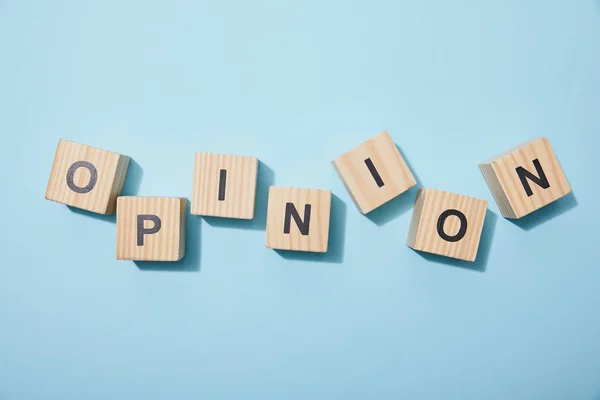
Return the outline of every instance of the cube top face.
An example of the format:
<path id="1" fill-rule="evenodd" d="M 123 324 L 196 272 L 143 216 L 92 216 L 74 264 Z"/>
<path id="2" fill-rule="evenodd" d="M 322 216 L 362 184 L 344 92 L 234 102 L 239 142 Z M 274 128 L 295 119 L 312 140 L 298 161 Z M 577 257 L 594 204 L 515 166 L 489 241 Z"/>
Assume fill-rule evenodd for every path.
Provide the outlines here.
<path id="1" fill-rule="evenodd" d="M 117 260 L 158 261 L 177 261 L 185 255 L 186 203 L 186 198 L 140 197 L 119 197 L 117 203 L 117 216 L 116 220 L 117 232 Z"/>
<path id="2" fill-rule="evenodd" d="M 266 247 L 276 249 L 326 253 L 328 246 L 328 242 L 331 206 L 331 190 L 289 188 L 272 186 L 269 190 L 266 231 Z"/>
<path id="3" fill-rule="evenodd" d="M 209 153 L 196 153 L 195 158 L 193 190 L 191 214 L 198 215 L 242 219 L 253 219 L 255 204 L 258 167 L 258 157 L 240 156 Z"/>
<path id="4" fill-rule="evenodd" d="M 385 131 L 370 139 L 336 159 L 333 164 L 361 213 L 366 214 L 416 185 L 416 180 L 389 134 Z"/>
<path id="5" fill-rule="evenodd" d="M 479 165 L 486 181 L 503 215 L 508 218 L 520 218 L 566 195 L 571 192 L 571 188 L 551 146 L 547 138 L 539 138 L 527 142 L 486 162 Z"/>
<path id="6" fill-rule="evenodd" d="M 487 208 L 487 201 L 433 189 L 420 189 L 416 201 L 407 243 L 409 247 L 417 250 L 472 262 L 476 259 Z"/>
<path id="7" fill-rule="evenodd" d="M 116 199 L 122 190 L 129 161 L 129 157 L 89 146 L 61 139 L 58 144 L 45 195 L 46 199 L 100 214 L 111 214 L 115 212 Z"/>

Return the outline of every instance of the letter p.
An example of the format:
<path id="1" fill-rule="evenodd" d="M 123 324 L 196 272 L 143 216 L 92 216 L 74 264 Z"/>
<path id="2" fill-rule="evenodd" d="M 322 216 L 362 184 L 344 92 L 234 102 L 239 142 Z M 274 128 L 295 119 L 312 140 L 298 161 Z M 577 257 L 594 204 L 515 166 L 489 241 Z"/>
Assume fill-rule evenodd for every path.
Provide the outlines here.
<path id="1" fill-rule="evenodd" d="M 137 246 L 144 246 L 144 236 L 150 234 L 154 234 L 158 232 L 161 228 L 161 219 L 157 215 L 149 214 L 137 215 Z M 151 221 L 155 224 L 150 228 L 144 228 L 144 221 Z"/>

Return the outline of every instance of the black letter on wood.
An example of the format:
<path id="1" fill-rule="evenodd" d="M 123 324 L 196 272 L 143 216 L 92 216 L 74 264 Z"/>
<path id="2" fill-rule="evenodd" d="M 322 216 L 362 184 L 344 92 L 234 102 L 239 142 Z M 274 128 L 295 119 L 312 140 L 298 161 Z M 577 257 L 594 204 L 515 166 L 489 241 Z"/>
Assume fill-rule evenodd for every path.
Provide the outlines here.
<path id="1" fill-rule="evenodd" d="M 551 187 L 544 172 L 538 159 L 534 159 L 533 163 L 539 176 L 539 177 L 536 176 L 522 167 L 520 166 L 515 169 L 517 173 L 528 197 L 532 196 L 533 192 L 527 179 L 531 180 L 533 182 L 544 189 Z"/>
<path id="2" fill-rule="evenodd" d="M 226 185 L 227 174 L 227 170 L 221 168 L 220 173 L 219 185 L 218 200 L 220 201 L 224 201 L 225 199 Z"/>
<path id="3" fill-rule="evenodd" d="M 70 166 L 67 172 L 66 181 L 69 188 L 74 192 L 82 194 L 90 192 L 95 186 L 97 182 L 98 174 L 96 169 L 93 164 L 85 161 L 77 161 Z M 74 175 L 78 168 L 85 168 L 89 170 L 90 174 L 90 178 L 88 183 L 86 186 L 82 187 L 77 186 L 74 182 Z"/>
<path id="4" fill-rule="evenodd" d="M 384 183 L 382 179 L 370 158 L 368 158 L 364 160 L 364 161 L 371 174 L 378 186 L 379 187 L 385 186 L 384 185 Z"/>
<path id="5" fill-rule="evenodd" d="M 305 204 L 304 215 L 304 221 L 301 218 L 293 203 L 286 203 L 284 222 L 284 234 L 290 234 L 291 217 L 292 219 L 292 216 L 302 235 L 308 235 L 309 231 L 311 211 L 311 204 Z"/>
<path id="6" fill-rule="evenodd" d="M 461 212 L 457 210 L 453 209 L 448 209 L 442 213 L 439 217 L 437 224 L 437 231 L 440 237 L 445 240 L 451 242 L 456 242 L 460 240 L 465 236 L 467 229 L 467 219 L 465 215 Z M 456 235 L 452 236 L 447 235 L 444 231 L 444 225 L 447 218 L 452 215 L 457 216 L 459 219 L 461 224 L 458 232 Z"/>
<path id="7" fill-rule="evenodd" d="M 144 235 L 157 233 L 161 228 L 161 220 L 157 215 L 148 214 L 144 215 L 137 215 L 137 246 L 144 246 Z M 154 226 L 148 229 L 144 228 L 144 220 L 154 221 Z"/>

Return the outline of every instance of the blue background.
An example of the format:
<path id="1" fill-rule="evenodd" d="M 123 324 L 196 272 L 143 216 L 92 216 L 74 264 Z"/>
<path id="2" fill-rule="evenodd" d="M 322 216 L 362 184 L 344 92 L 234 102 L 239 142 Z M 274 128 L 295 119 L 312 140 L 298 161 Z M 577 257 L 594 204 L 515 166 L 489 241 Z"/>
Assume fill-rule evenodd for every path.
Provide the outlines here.
<path id="1" fill-rule="evenodd" d="M 598 262 L 598 152 L 600 128 L 600 0 L 315 1 L 46 1 L 0 0 L 0 108 L 2 203 L 0 290 L 0 399 L 60 399 L 600 399 L 600 266 Z M 125 194 L 191 197 L 194 151 L 257 155 L 261 160 L 257 215 L 252 223 L 188 217 L 188 256 L 178 264 L 135 263 L 115 260 L 115 219 L 88 214 L 43 199 L 57 141 L 60 137 L 132 156 Z M 366 217 L 357 211 L 330 163 L 334 158 L 386 128 L 408 160 L 420 184 L 489 200 L 490 204 L 479 259 L 472 265 L 420 254 L 405 246 L 415 189 Z M 526 140 L 543 135 L 550 139 L 575 193 L 515 224 L 501 217 L 476 164 Z M 264 248 L 266 190 L 270 184 L 330 189 L 335 193 L 329 251 L 325 256 L 277 252 Z"/>

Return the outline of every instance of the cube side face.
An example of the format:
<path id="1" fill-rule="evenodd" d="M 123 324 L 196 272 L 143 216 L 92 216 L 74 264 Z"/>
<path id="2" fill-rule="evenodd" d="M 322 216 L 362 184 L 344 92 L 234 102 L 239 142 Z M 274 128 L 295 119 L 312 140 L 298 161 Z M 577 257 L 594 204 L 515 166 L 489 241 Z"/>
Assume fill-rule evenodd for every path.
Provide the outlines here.
<path id="1" fill-rule="evenodd" d="M 258 157 L 240 156 L 207 153 L 195 153 L 193 192 L 191 214 L 198 215 L 242 219 L 253 219 L 254 215 L 258 168 Z"/>
<path id="2" fill-rule="evenodd" d="M 503 216 L 507 218 L 516 218 L 514 211 L 510 204 L 506 194 L 502 188 L 500 184 L 499 180 L 495 172 L 494 172 L 492 164 L 480 164 L 479 168 Z"/>
<path id="3" fill-rule="evenodd" d="M 416 180 L 392 139 L 387 132 L 383 132 L 358 146 L 333 161 L 334 166 L 360 211 L 364 214 L 373 210 L 416 185 Z"/>
<path id="4" fill-rule="evenodd" d="M 112 214 L 116 212 L 117 197 L 120 196 L 123 190 L 128 167 L 130 163 L 130 157 L 121 155 L 118 163 L 114 181 L 111 192 L 109 196 L 109 201 L 107 211 L 108 214 Z"/>
<path id="5" fill-rule="evenodd" d="M 424 196 L 422 213 L 419 221 L 414 245 L 409 246 L 417 250 L 440 255 L 472 262 L 476 259 L 487 208 L 487 201 L 433 189 L 424 189 Z"/>
<path id="6" fill-rule="evenodd" d="M 187 198 L 180 198 L 180 205 L 181 209 L 180 216 L 180 221 L 179 238 L 180 236 L 179 245 L 179 259 L 183 258 L 186 254 L 187 232 Z M 194 244 L 199 246 L 199 243 Z"/>
<path id="7" fill-rule="evenodd" d="M 117 189 L 123 185 L 128 163 L 128 157 L 125 161 L 122 155 L 89 146 L 60 139 L 58 144 L 46 191 L 45 198 L 54 201 L 74 207 L 101 214 L 109 214 L 114 213 Z"/>
<path id="8" fill-rule="evenodd" d="M 331 192 L 327 190 L 271 187 L 269 191 L 267 215 L 266 240 L 266 247 L 276 249 L 326 253 L 328 246 L 331 205 Z"/>
<path id="9" fill-rule="evenodd" d="M 571 192 L 571 188 L 552 148 L 546 137 L 531 141 L 491 163 L 494 174 L 497 178 L 501 188 L 508 201 L 513 212 L 514 218 L 520 218 L 566 195 Z"/>
<path id="10" fill-rule="evenodd" d="M 185 202 L 180 198 L 136 197 L 119 197 L 117 203 L 117 260 L 157 261 L 177 261 L 184 256 L 184 251 L 185 229 L 182 225 L 182 215 L 185 215 Z"/>
<path id="11" fill-rule="evenodd" d="M 417 194 L 414 205 L 410 223 L 406 243 L 409 247 L 414 248 L 420 222 L 423 212 L 423 207 L 425 202 L 426 194 L 427 193 L 424 189 L 420 189 Z"/>

